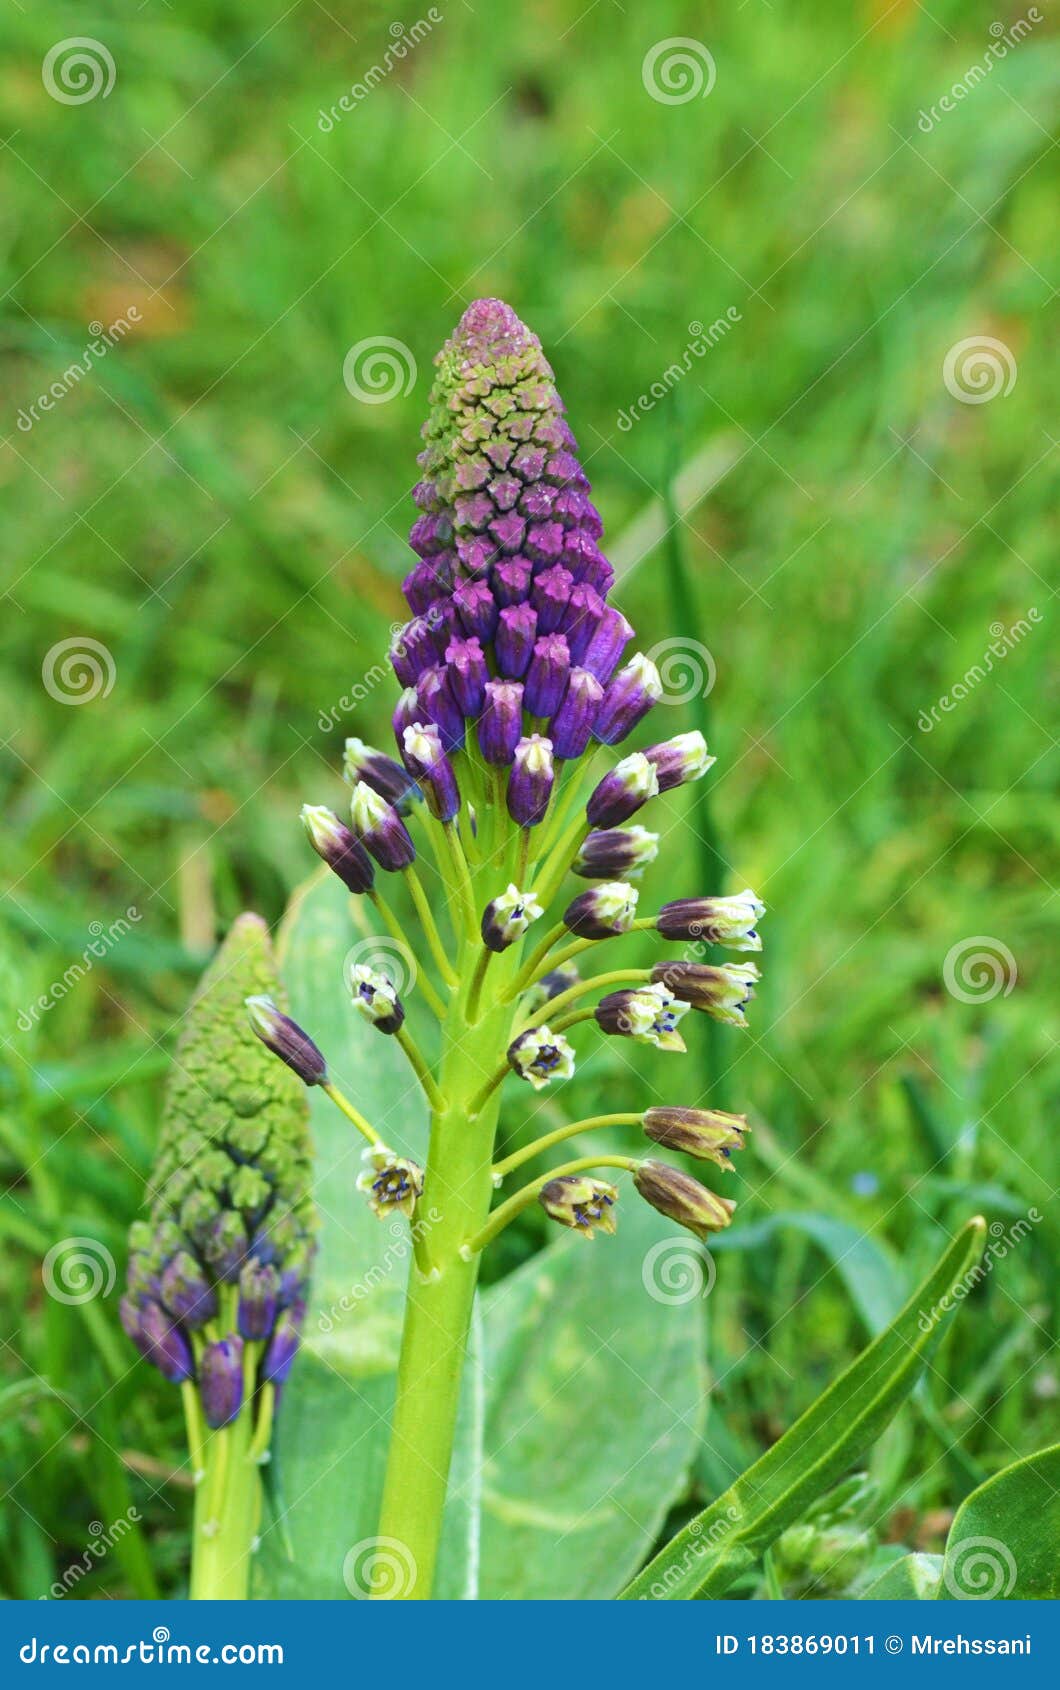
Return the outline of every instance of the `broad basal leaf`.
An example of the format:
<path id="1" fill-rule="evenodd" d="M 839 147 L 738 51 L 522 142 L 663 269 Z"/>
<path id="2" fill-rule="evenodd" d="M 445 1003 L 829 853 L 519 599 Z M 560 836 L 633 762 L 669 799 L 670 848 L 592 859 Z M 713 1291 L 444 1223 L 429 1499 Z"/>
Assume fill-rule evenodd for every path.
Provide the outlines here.
<path id="1" fill-rule="evenodd" d="M 1009 1466 L 976 1489 L 959 1507 L 948 1536 L 937 1597 L 945 1599 L 1056 1599 L 1060 1594 L 1060 1445 L 1055 1445 Z"/>

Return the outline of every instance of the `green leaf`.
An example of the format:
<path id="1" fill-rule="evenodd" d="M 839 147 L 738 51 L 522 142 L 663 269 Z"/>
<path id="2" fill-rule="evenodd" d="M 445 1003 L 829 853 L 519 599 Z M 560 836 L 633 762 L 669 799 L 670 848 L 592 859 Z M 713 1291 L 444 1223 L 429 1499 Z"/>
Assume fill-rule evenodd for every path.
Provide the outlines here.
<path id="1" fill-rule="evenodd" d="M 682 1491 L 696 1448 L 705 1402 L 702 1277 L 697 1246 L 630 1194 L 621 1197 L 618 1235 L 591 1241 L 566 1235 L 485 1294 L 486 1422 L 481 1595 L 488 1599 L 613 1598 L 656 1538 L 670 1506 Z M 667 1286 L 659 1275 L 664 1253 L 676 1275 L 683 1264 L 687 1277 Z M 648 1294 L 651 1282 L 663 1288 L 665 1299 Z"/>
<path id="2" fill-rule="evenodd" d="M 975 1490 L 959 1507 L 948 1536 L 937 1597 L 946 1599 L 1056 1599 L 1060 1594 L 1060 1556 L 1056 1553 L 1060 1537 L 1060 1445 L 1055 1445 L 1007 1467 Z"/>
<path id="3" fill-rule="evenodd" d="M 897 1317 L 768 1452 L 724 1494 L 680 1531 L 622 1593 L 623 1599 L 680 1599 L 721 1596 L 785 1529 L 800 1519 L 812 1501 L 836 1483 L 885 1427 L 913 1385 L 929 1348 L 955 1305 L 952 1294 L 981 1253 L 985 1227 L 980 1218 L 965 1226 Z"/>
<path id="4" fill-rule="evenodd" d="M 910 1553 L 896 1560 L 862 1592 L 862 1599 L 933 1599 L 938 1593 L 943 1557 L 920 1553 Z"/>
<path id="5" fill-rule="evenodd" d="M 256 1596 L 340 1598 L 348 1594 L 343 1572 L 346 1554 L 375 1535 L 388 1437 L 387 1428 L 401 1328 L 409 1253 L 407 1223 L 379 1221 L 355 1186 L 362 1167 L 362 1139 L 328 1099 L 312 1088 L 310 1126 L 315 1148 L 314 1193 L 322 1224 L 302 1350 L 285 1387 L 273 1441 L 273 1514 L 266 1512 L 255 1580 Z M 322 1047 L 335 1080 L 384 1135 L 404 1151 L 422 1158 L 426 1138 L 425 1107 L 399 1048 L 361 1021 L 350 1006 L 343 979 L 343 958 L 357 939 L 370 932 L 371 907 L 350 898 L 336 877 L 324 871 L 295 895 L 281 934 L 280 959 L 293 1015 Z"/>

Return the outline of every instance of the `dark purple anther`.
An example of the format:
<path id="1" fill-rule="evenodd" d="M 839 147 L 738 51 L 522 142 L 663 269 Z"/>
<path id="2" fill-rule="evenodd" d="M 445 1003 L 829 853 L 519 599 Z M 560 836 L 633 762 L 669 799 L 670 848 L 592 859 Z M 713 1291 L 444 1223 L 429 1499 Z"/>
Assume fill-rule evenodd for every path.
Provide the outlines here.
<path id="1" fill-rule="evenodd" d="M 481 644 L 475 636 L 465 639 L 454 639 L 446 647 L 445 655 L 450 689 L 459 709 L 465 717 L 477 718 L 481 710 L 485 684 L 489 675 Z"/>
<path id="2" fill-rule="evenodd" d="M 301 817 L 311 844 L 318 854 L 354 894 L 363 894 L 371 889 L 374 881 L 374 867 L 365 849 L 352 832 L 331 810 L 325 807 L 304 805 L 301 812 Z"/>
<path id="3" fill-rule="evenodd" d="M 246 1340 L 263 1340 L 271 1332 L 277 1312 L 280 1282 L 275 1266 L 262 1264 L 253 1258 L 245 1263 L 240 1275 L 237 1321 L 240 1335 Z"/>
<path id="4" fill-rule="evenodd" d="M 432 724 L 416 723 L 405 730 L 403 750 L 407 766 L 421 784 L 428 806 L 435 817 L 443 822 L 450 822 L 459 811 L 461 799 L 455 773 L 448 757 L 443 749 L 438 729 Z"/>
<path id="5" fill-rule="evenodd" d="M 483 581 L 461 581 L 453 591 L 452 603 L 464 633 L 485 643 L 492 639 L 497 625 L 497 605 L 489 586 Z"/>
<path id="6" fill-rule="evenodd" d="M 661 697 L 663 689 L 655 664 L 642 653 L 637 653 L 612 679 L 605 692 L 594 729 L 595 738 L 606 744 L 615 744 L 626 738 Z"/>
<path id="7" fill-rule="evenodd" d="M 280 1011 L 272 998 L 266 995 L 247 997 L 246 1004 L 252 1029 L 265 1045 L 284 1061 L 308 1087 L 326 1083 L 328 1077 L 325 1059 L 313 1041 L 296 1022 Z"/>
<path id="8" fill-rule="evenodd" d="M 574 760 L 584 753 L 591 737 L 598 709 L 603 696 L 603 688 L 598 680 L 586 670 L 574 667 L 571 672 L 568 687 L 561 704 L 550 722 L 549 730 L 555 757 L 559 760 Z"/>
<path id="9" fill-rule="evenodd" d="M 504 608 L 500 613 L 495 639 L 495 649 L 500 675 L 506 678 L 520 679 L 524 676 L 531 660 L 538 629 L 537 614 L 528 602 Z"/>
<path id="10" fill-rule="evenodd" d="M 215 1315 L 217 1308 L 216 1292 L 205 1276 L 199 1263 L 186 1249 L 174 1255 L 161 1276 L 161 1296 L 165 1307 L 173 1318 L 189 1328 L 199 1327 Z"/>
<path id="11" fill-rule="evenodd" d="M 464 743 L 465 727 L 463 714 L 453 692 L 447 671 L 439 667 L 427 671 L 418 679 L 416 691 L 420 712 L 419 719 L 431 721 L 438 727 L 444 749 L 449 752 L 460 748 Z"/>
<path id="12" fill-rule="evenodd" d="M 542 822 L 546 814 L 554 783 L 554 766 L 551 740 L 534 733 L 528 738 L 521 739 L 516 747 L 507 790 L 507 807 L 512 819 L 521 827 L 534 827 Z"/>
<path id="13" fill-rule="evenodd" d="M 205 1346 L 200 1365 L 200 1392 L 206 1423 L 212 1429 L 217 1429 L 230 1423 L 238 1417 L 243 1401 L 243 1340 L 234 1333 L 225 1338 Z"/>
<path id="14" fill-rule="evenodd" d="M 621 612 L 612 606 L 607 606 L 604 610 L 599 623 L 582 660 L 582 666 L 590 670 L 606 688 L 618 666 L 623 652 L 633 633 L 632 626 Z"/>
<path id="15" fill-rule="evenodd" d="M 523 602 L 529 594 L 532 575 L 531 564 L 525 558 L 510 558 L 496 564 L 492 574 L 493 593 L 497 603 L 501 608 Z"/>
<path id="16" fill-rule="evenodd" d="M 559 624 L 559 630 L 566 635 L 572 664 L 580 665 L 595 633 L 605 607 L 602 599 L 594 588 L 584 583 L 578 583 L 573 588 Z"/>
<path id="17" fill-rule="evenodd" d="M 278 1318 L 272 1338 L 262 1363 L 261 1374 L 263 1382 L 270 1382 L 278 1386 L 286 1380 L 299 1345 L 299 1336 L 297 1324 L 288 1311 L 284 1311 Z"/>
<path id="18" fill-rule="evenodd" d="M 532 716 L 548 719 L 558 710 L 568 686 L 570 674 L 570 661 L 567 643 L 563 634 L 553 633 L 537 639 L 525 681 L 524 700 L 525 706 Z"/>
<path id="19" fill-rule="evenodd" d="M 498 680 L 487 682 L 482 712 L 478 725 L 479 746 L 486 763 L 497 766 L 510 765 L 522 733 L 523 707 L 523 687 L 519 682 Z"/>
<path id="20" fill-rule="evenodd" d="M 541 572 L 534 580 L 531 591 L 531 602 L 538 614 L 539 633 L 546 634 L 560 629 L 574 583 L 569 571 L 557 564 Z"/>

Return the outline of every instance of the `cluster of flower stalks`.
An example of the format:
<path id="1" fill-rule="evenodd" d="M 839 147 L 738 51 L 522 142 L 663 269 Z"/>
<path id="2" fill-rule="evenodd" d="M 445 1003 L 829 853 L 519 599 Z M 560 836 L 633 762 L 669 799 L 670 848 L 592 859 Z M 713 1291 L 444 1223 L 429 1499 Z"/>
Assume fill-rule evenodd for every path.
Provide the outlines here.
<path id="1" fill-rule="evenodd" d="M 752 962 L 712 960 L 711 946 L 757 953 L 761 905 L 753 894 L 685 896 L 648 915 L 638 914 L 637 878 L 658 853 L 659 836 L 633 820 L 657 796 L 703 775 L 713 761 L 700 734 L 687 732 L 630 752 L 624 744 L 662 695 L 655 664 L 630 648 L 634 630 L 608 597 L 614 574 L 600 546 L 602 526 L 541 344 L 506 304 L 487 298 L 471 305 L 437 359 L 410 542 L 417 560 L 403 583 L 411 617 L 395 639 L 390 658 L 402 689 L 393 720 L 398 758 L 348 740 L 344 773 L 353 790 L 347 820 L 317 805 L 302 811 L 310 842 L 353 895 L 372 900 L 391 938 L 419 953 L 408 1004 L 384 967 L 355 966 L 347 982 L 356 1009 L 378 1032 L 400 1042 L 431 1107 L 431 1140 L 426 1170 L 389 1143 L 334 1084 L 313 1039 L 269 1001 L 252 1000 L 251 1021 L 260 1038 L 308 1084 L 323 1086 L 368 1140 L 363 1188 L 377 1212 L 423 1210 L 441 1219 L 415 1231 L 415 1251 L 382 1526 L 420 1559 L 420 1595 L 428 1588 L 440 1510 L 436 1479 L 446 1468 L 459 1366 L 480 1249 L 530 1201 L 585 1238 L 614 1230 L 618 1187 L 596 1171 L 628 1170 L 641 1199 L 702 1237 L 728 1224 L 733 1205 L 680 1168 L 651 1156 L 588 1155 L 559 1166 L 492 1208 L 493 1191 L 521 1164 L 559 1141 L 604 1126 L 639 1124 L 652 1144 L 727 1167 L 746 1130 L 743 1117 L 679 1105 L 578 1120 L 494 1162 L 500 1086 L 509 1074 L 535 1093 L 574 1073 L 578 1030 L 680 1052 L 686 1015 L 698 1011 L 740 1028 L 759 973 Z M 622 936 L 647 928 L 673 947 L 647 969 L 622 965 Z M 419 944 L 406 933 L 387 894 L 402 879 L 420 928 Z M 440 1059 L 419 1030 L 417 1014 L 441 1023 Z M 563 891 L 569 873 L 592 885 Z"/>
<path id="2" fill-rule="evenodd" d="M 158 1156 L 147 1196 L 149 1215 L 132 1226 L 126 1292 L 121 1304 L 122 1325 L 142 1354 L 182 1390 L 196 1491 L 192 1595 L 245 1595 L 248 1552 L 260 1511 L 259 1465 L 267 1458 L 274 1409 L 297 1350 L 313 1251 L 314 1220 L 306 1095 L 248 1033 L 244 1005 L 248 996 L 279 994 L 266 925 L 254 915 L 238 918 L 187 1011 L 166 1096 Z"/>

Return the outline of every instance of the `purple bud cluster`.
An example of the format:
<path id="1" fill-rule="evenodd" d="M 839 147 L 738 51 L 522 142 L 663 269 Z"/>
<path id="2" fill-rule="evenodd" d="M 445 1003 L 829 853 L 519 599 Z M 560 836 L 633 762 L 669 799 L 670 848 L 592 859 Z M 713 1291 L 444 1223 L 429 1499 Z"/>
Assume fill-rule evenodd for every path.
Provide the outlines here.
<path id="1" fill-rule="evenodd" d="M 428 803 L 447 820 L 459 798 L 448 758 L 473 737 L 486 763 L 510 770 L 509 812 L 520 825 L 531 826 L 544 817 L 557 764 L 581 757 L 593 738 L 614 745 L 626 737 L 660 695 L 655 667 L 642 655 L 621 666 L 633 629 L 620 611 L 606 601 L 615 575 L 599 544 L 602 527 L 551 370 L 538 340 L 503 301 L 482 298 L 470 306 L 439 355 L 414 498 L 421 511 L 409 536 L 418 560 L 402 584 L 412 617 L 395 638 L 390 658 L 404 692 L 393 722 L 400 752 L 409 774 L 427 789 Z M 408 732 L 434 731 L 440 748 L 427 765 L 408 755 Z"/>

